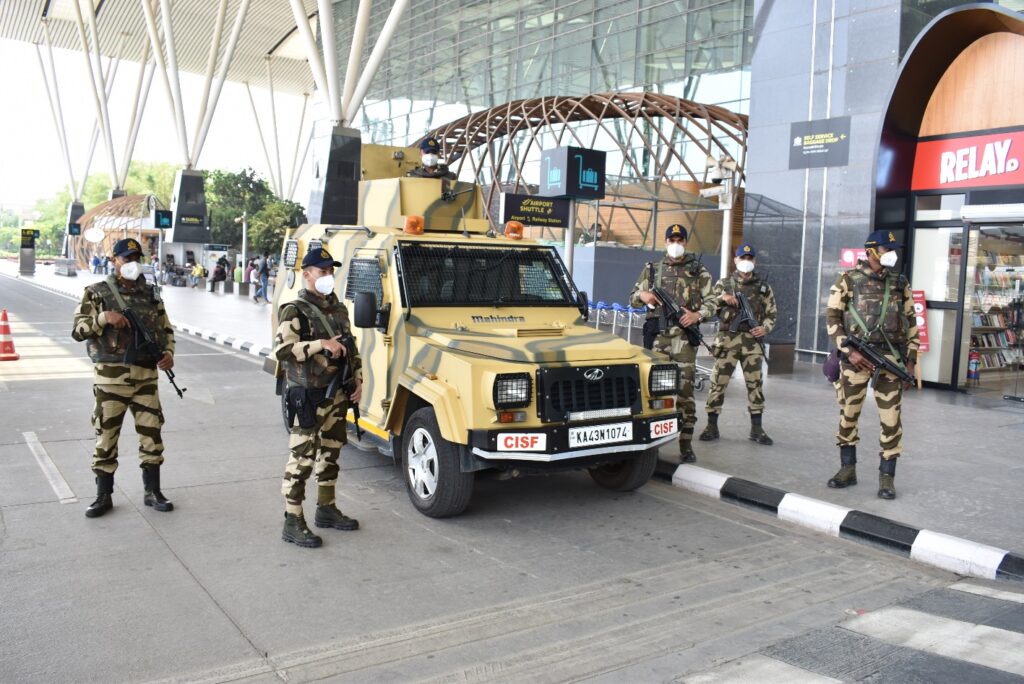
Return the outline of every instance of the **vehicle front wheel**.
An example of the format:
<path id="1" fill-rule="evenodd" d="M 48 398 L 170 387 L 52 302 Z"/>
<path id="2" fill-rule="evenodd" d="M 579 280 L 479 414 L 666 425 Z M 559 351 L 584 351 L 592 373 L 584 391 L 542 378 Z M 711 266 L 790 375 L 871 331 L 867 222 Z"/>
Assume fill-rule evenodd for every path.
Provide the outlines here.
<path id="1" fill-rule="evenodd" d="M 439 518 L 454 516 L 462 513 L 468 505 L 474 485 L 474 474 L 461 472 L 457 448 L 441 436 L 433 407 L 423 407 L 411 415 L 402 432 L 402 465 L 410 498 L 414 506 L 422 513 L 430 517 Z"/>
<path id="2" fill-rule="evenodd" d="M 650 479 L 654 472 L 658 461 L 658 448 L 652 448 L 644 451 L 642 455 L 621 461 L 606 464 L 589 469 L 589 473 L 595 482 L 602 487 L 615 491 L 632 491 L 642 486 Z"/>

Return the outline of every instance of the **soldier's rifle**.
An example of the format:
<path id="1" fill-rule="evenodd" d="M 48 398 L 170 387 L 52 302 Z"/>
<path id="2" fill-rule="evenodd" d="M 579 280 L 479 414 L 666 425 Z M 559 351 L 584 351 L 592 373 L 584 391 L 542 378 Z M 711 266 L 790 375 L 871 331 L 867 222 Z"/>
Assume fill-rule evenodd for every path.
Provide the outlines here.
<path id="1" fill-rule="evenodd" d="M 672 325 L 681 328 L 691 346 L 695 347 L 703 345 L 713 355 L 711 348 L 705 341 L 699 327 L 699 323 L 689 327 L 683 326 L 682 319 L 686 312 L 663 287 L 653 286 L 650 291 L 655 295 L 662 304 L 663 317 L 666 323 L 665 328 L 666 332 Z"/>
<path id="2" fill-rule="evenodd" d="M 889 372 L 905 383 L 912 384 L 916 382 L 915 378 L 899 365 L 892 362 L 865 340 L 849 334 L 846 339 L 846 346 L 857 351 L 865 357 L 874 367 L 870 383 L 873 388 L 882 370 Z"/>
<path id="3" fill-rule="evenodd" d="M 338 369 L 330 381 L 326 389 L 326 398 L 332 399 L 340 390 L 347 399 L 356 390 L 356 379 L 352 367 L 352 361 L 358 353 L 354 337 L 350 334 L 343 334 L 336 338 L 344 347 L 346 352 L 343 358 L 335 358 L 328 354 L 329 363 Z M 362 441 L 363 429 L 359 426 L 360 412 L 358 402 L 349 401 L 353 414 L 354 424 L 357 438 Z"/>
<path id="4" fill-rule="evenodd" d="M 136 313 L 130 308 L 126 308 L 121 312 L 127 320 L 132 331 L 131 341 L 125 353 L 124 362 L 130 365 L 134 363 L 139 352 L 144 352 L 158 360 L 162 358 L 165 350 L 153 336 Z M 179 388 L 175 381 L 175 373 L 170 369 L 164 370 L 170 383 L 181 399 L 187 388 Z"/>
<path id="5" fill-rule="evenodd" d="M 757 319 L 747 296 L 743 293 L 735 290 L 732 294 L 737 299 L 738 305 L 738 314 L 733 320 L 729 327 L 729 331 L 734 333 L 739 331 L 740 326 L 747 323 L 751 331 L 761 326 L 761 322 Z M 764 340 L 755 336 L 755 340 L 759 346 L 763 355 L 765 352 Z"/>

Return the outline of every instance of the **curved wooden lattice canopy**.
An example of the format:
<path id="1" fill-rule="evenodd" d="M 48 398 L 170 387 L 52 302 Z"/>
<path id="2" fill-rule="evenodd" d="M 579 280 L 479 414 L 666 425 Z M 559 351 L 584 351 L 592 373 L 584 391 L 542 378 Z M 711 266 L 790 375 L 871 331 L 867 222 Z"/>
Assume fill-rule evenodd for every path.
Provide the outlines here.
<path id="1" fill-rule="evenodd" d="M 93 254 L 110 256 L 115 242 L 125 237 L 134 237 L 140 239 L 146 256 L 156 251 L 158 230 L 150 227 L 151 223 L 152 210 L 165 208 L 162 202 L 153 194 L 138 194 L 116 198 L 95 206 L 80 217 L 78 222 L 81 227 L 81 235 L 72 238 L 76 262 L 79 268 L 87 270 L 90 266 L 89 261 Z M 88 242 L 83 236 L 93 226 L 104 231 L 103 241 L 97 243 Z"/>
<path id="2" fill-rule="evenodd" d="M 711 209 L 715 205 L 699 198 L 696 190 L 707 182 L 706 158 L 728 156 L 737 162 L 737 184 L 742 186 L 749 118 L 722 107 L 698 103 L 667 95 L 649 92 L 614 92 L 575 97 L 554 96 L 514 101 L 460 118 L 430 132 L 442 143 L 443 153 L 456 173 L 462 173 L 467 164 L 477 181 L 488 187 L 487 207 L 495 207 L 496 191 L 530 192 L 535 186 L 524 176 L 528 162 L 538 160 L 544 146 L 572 145 L 609 151 L 609 164 L 606 170 L 608 203 L 625 209 L 636 229 L 636 243 L 644 242 L 656 221 L 652 215 L 645 226 L 630 211 L 630 203 L 664 203 L 678 210 Z"/>

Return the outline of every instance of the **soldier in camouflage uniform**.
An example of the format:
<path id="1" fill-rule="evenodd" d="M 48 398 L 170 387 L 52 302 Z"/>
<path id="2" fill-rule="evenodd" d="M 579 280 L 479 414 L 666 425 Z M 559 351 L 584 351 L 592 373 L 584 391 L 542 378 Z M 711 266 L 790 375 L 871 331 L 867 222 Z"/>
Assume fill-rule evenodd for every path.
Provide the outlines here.
<path id="1" fill-rule="evenodd" d="M 99 517 L 111 510 L 114 476 L 118 463 L 118 439 L 126 411 L 131 410 L 140 442 L 139 452 L 145 489 L 144 504 L 158 511 L 172 511 L 174 505 L 164 497 L 160 489 L 160 467 L 164 460 L 161 428 L 164 421 L 158 394 L 158 371 L 173 368 L 174 335 L 159 294 L 140 275 L 141 246 L 135 239 L 122 239 L 113 248 L 114 274 L 86 288 L 74 315 L 72 338 L 87 343 L 88 353 L 94 364 L 94 387 L 95 405 L 92 420 L 97 438 L 92 463 L 97 485 L 97 498 L 86 510 L 86 517 Z M 133 342 L 133 334 L 127 319 L 122 312 L 130 307 L 165 351 L 155 359 L 139 349 L 132 364 L 125 363 L 125 356 Z"/>
<path id="2" fill-rule="evenodd" d="M 831 288 L 826 310 L 828 335 L 843 357 L 840 376 L 836 383 L 837 397 L 841 409 L 837 443 L 840 448 L 841 468 L 827 484 L 833 488 L 843 488 L 857 483 L 855 468 L 859 418 L 874 369 L 871 363 L 856 350 L 846 348 L 847 335 L 854 335 L 864 340 L 893 362 L 906 365 L 907 372 L 913 376 L 919 345 L 919 341 L 910 285 L 906 277 L 894 270 L 897 260 L 895 249 L 900 246 L 890 231 L 874 231 L 865 243 L 868 258 L 859 262 L 857 268 L 842 273 Z M 881 422 L 879 482 L 878 497 L 885 499 L 895 499 L 894 476 L 896 460 L 902 451 L 901 407 L 903 383 L 889 373 L 882 370 L 873 388 Z"/>
<path id="3" fill-rule="evenodd" d="M 657 329 L 662 317 L 661 303 L 649 288 L 659 286 L 674 296 L 677 304 L 686 311 L 680 322 L 686 327 L 694 326 L 711 316 L 711 275 L 694 254 L 686 254 L 685 247 L 688 235 L 686 229 L 677 223 L 666 228 L 665 236 L 667 256 L 660 262 L 646 264 L 630 295 L 630 306 L 649 308 L 645 327 L 645 347 L 668 355 L 680 368 L 677 401 L 682 414 L 679 444 L 681 463 L 691 463 L 697 461 L 691 445 L 696 418 L 694 383 L 697 349 L 689 344 L 686 336 L 678 326 L 663 330 Z"/>
<path id="4" fill-rule="evenodd" d="M 764 338 L 774 327 L 777 311 L 774 295 L 770 287 L 755 270 L 756 251 L 751 244 L 740 244 L 735 253 L 736 270 L 731 276 L 720 279 L 714 286 L 711 298 L 715 312 L 719 316 L 720 325 L 714 349 L 716 358 L 706 405 L 708 424 L 700 436 L 701 441 L 713 441 L 719 439 L 718 420 L 724 401 L 725 390 L 737 365 L 741 366 L 748 394 L 748 408 L 751 418 L 750 440 L 767 446 L 774 443 L 761 426 L 764 407 L 764 397 L 762 387 L 762 364 L 764 357 Z M 740 313 L 737 293 L 743 293 L 760 325 L 753 327 L 747 322 L 742 322 L 734 333 L 730 328 Z"/>
<path id="5" fill-rule="evenodd" d="M 295 300 L 282 305 L 273 353 L 286 375 L 285 391 L 291 428 L 289 443 L 290 455 L 281 487 L 286 501 L 283 540 L 304 547 L 320 547 L 323 540 L 309 529 L 302 514 L 306 479 L 315 470 L 318 487 L 317 506 L 314 522 L 317 527 L 350 530 L 358 530 L 358 521 L 344 515 L 336 506 L 335 487 L 339 472 L 338 461 L 342 446 L 347 443 L 346 418 L 350 402 L 358 402 L 361 395 L 361 361 L 357 354 L 351 354 L 339 339 L 351 335 L 347 308 L 334 293 L 334 268 L 340 266 L 325 249 L 308 252 L 302 263 L 303 289 Z M 342 369 L 341 364 L 347 364 L 356 385 L 348 397 L 341 387 L 331 398 L 326 395 L 331 381 Z"/>

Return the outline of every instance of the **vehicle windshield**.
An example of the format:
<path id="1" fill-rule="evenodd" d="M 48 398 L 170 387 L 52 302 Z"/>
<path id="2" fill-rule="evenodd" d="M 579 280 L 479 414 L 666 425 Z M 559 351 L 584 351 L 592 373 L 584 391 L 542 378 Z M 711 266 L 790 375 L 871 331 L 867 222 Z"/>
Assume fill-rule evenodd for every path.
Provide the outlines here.
<path id="1" fill-rule="evenodd" d="M 402 274 L 404 306 L 417 307 L 461 306 L 483 304 L 498 306 L 522 305 L 533 306 L 574 306 L 574 292 L 567 274 L 553 247 L 493 247 L 457 245 L 448 243 L 418 243 L 400 243 L 398 248 Z"/>

